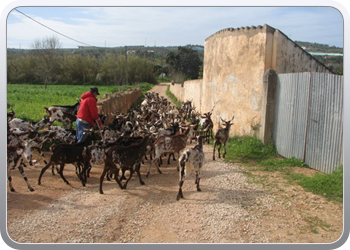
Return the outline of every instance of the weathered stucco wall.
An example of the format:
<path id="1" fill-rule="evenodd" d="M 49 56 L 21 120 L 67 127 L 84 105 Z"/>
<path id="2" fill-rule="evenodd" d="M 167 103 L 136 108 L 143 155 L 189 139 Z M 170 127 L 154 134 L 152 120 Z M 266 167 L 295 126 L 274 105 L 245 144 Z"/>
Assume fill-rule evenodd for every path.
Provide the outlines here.
<path id="1" fill-rule="evenodd" d="M 276 59 L 275 64 L 270 67 L 275 70 L 277 74 L 282 73 L 313 72 L 321 72 L 333 74 L 330 70 L 317 60 L 311 55 L 305 51 L 291 40 L 284 34 L 278 30 L 275 30 L 273 43 L 275 44 L 274 48 L 274 52 Z"/>
<path id="2" fill-rule="evenodd" d="M 192 101 L 192 103 L 198 112 L 200 112 L 201 105 L 201 101 L 203 81 L 202 79 L 198 79 L 196 80 L 192 80 L 186 81 L 182 84 L 184 85 L 178 83 L 172 84 L 170 86 L 170 91 L 180 102 Z"/>
<path id="3" fill-rule="evenodd" d="M 204 70 L 201 109 L 202 113 L 210 111 L 215 106 L 212 115 L 212 119 L 214 123 L 214 131 L 218 129 L 220 122 L 220 118 L 228 120 L 234 116 L 234 123 L 231 128 L 231 135 L 235 134 L 242 135 L 253 134 L 257 128 L 257 125 L 260 121 L 260 116 L 262 97 L 262 85 L 261 83 L 265 67 L 266 47 L 266 32 L 263 26 L 249 28 L 249 27 L 234 30 L 228 29 L 218 32 L 205 40 Z"/>
<path id="4" fill-rule="evenodd" d="M 184 83 L 184 89 L 185 87 L 186 91 L 184 91 L 184 101 L 192 101 L 193 106 L 195 107 L 198 112 L 200 112 L 202 98 L 201 100 L 202 93 L 203 81 L 202 79 L 196 79 L 198 80 L 194 80 L 186 81 Z"/>
<path id="5" fill-rule="evenodd" d="M 184 97 L 185 89 L 182 85 L 181 83 L 175 83 L 170 85 L 170 91 L 177 99 L 178 100 L 182 102 L 186 102 L 185 101 Z"/>
<path id="6" fill-rule="evenodd" d="M 127 113 L 128 111 L 137 100 L 142 96 L 142 92 L 140 88 L 133 88 L 135 89 L 130 89 L 122 92 L 118 92 L 111 94 L 103 96 L 102 98 L 98 100 L 97 105 L 100 114 L 102 114 L 106 116 L 106 122 L 109 123 L 113 121 L 115 115 L 119 113 Z"/>

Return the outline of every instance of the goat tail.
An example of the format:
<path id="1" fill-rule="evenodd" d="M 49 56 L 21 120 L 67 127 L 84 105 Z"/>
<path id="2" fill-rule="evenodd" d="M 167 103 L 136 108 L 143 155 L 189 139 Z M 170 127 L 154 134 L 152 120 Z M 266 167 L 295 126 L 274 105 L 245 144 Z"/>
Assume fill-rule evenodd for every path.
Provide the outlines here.
<path id="1" fill-rule="evenodd" d="M 186 150 L 186 151 L 182 153 L 179 159 L 179 163 L 182 164 L 189 161 L 190 155 L 191 154 L 189 150 Z"/>
<path id="2" fill-rule="evenodd" d="M 179 161 L 180 165 L 181 164 L 187 161 L 187 153 L 185 152 L 180 156 Z"/>

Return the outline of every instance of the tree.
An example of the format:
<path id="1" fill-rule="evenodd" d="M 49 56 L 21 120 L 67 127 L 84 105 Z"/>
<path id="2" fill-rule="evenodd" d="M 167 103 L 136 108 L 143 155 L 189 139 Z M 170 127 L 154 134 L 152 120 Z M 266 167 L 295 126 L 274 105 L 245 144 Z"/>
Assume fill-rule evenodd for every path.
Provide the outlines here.
<path id="1" fill-rule="evenodd" d="M 37 60 L 37 65 L 36 72 L 38 76 L 44 83 L 47 89 L 47 84 L 51 83 L 55 80 L 54 73 L 54 68 L 58 66 L 57 63 L 58 49 L 61 48 L 61 44 L 59 40 L 55 35 L 51 37 L 47 37 L 42 39 L 36 39 L 34 43 L 32 44 L 33 52 L 36 56 Z"/>
<path id="2" fill-rule="evenodd" d="M 197 79 L 202 65 L 202 62 L 199 57 L 197 51 L 194 50 L 188 47 L 182 47 L 180 46 L 177 53 L 173 52 L 169 52 L 166 57 L 166 63 L 169 64 L 173 72 L 173 78 L 174 76 L 175 75 L 182 75 L 187 79 Z"/>

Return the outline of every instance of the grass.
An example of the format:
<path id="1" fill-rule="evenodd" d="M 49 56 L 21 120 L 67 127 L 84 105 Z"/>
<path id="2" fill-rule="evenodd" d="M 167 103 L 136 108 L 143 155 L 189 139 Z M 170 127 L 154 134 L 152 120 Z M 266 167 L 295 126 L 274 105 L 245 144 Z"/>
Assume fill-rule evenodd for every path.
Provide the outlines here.
<path id="1" fill-rule="evenodd" d="M 46 89 L 44 85 L 20 84 L 7 84 L 7 102 L 16 113 L 16 117 L 26 120 L 34 121 L 38 121 L 43 118 L 46 113 L 43 107 L 49 107 L 52 105 L 73 105 L 77 102 L 77 98 L 80 98 L 81 94 L 87 92 L 93 86 L 83 85 L 49 85 Z M 147 83 L 142 83 L 138 85 L 118 86 L 98 86 L 100 95 L 101 97 L 105 94 L 120 91 L 124 91 L 131 88 L 140 87 L 143 93 L 152 88 L 154 85 Z"/>
<path id="2" fill-rule="evenodd" d="M 227 144 L 227 154 L 225 160 L 232 162 L 244 163 L 247 167 L 252 166 L 249 171 L 278 171 L 284 174 L 286 179 L 301 186 L 306 190 L 325 197 L 329 199 L 329 200 L 343 202 L 343 166 L 339 166 L 337 170 L 330 174 L 319 173 L 311 177 L 292 171 L 296 168 L 294 167 L 307 168 L 309 167 L 301 160 L 296 158 L 282 158 L 277 152 L 275 147 L 272 142 L 265 147 L 263 144 L 258 138 L 249 136 L 237 136 L 230 138 Z"/>
<path id="3" fill-rule="evenodd" d="M 167 77 L 158 77 L 157 82 L 159 83 L 163 83 L 170 82 L 173 80 L 171 78 Z"/>
<path id="4" fill-rule="evenodd" d="M 326 197 L 330 200 L 335 200 L 341 202 L 343 201 L 343 166 L 339 166 L 337 170 L 330 174 L 319 173 L 311 177 L 303 176 L 297 179 L 298 184 L 302 186 L 306 190 Z"/>
<path id="5" fill-rule="evenodd" d="M 166 94 L 172 101 L 176 106 L 176 107 L 180 107 L 181 106 L 181 102 L 177 100 L 177 99 L 170 91 L 170 86 L 168 86 L 166 92 Z"/>
<path id="6" fill-rule="evenodd" d="M 239 161 L 240 162 L 247 163 L 251 162 L 255 163 L 259 163 L 272 157 L 277 157 L 276 149 L 272 142 L 267 147 L 258 139 L 254 137 L 248 136 L 235 136 L 230 138 L 227 144 L 226 149 L 227 153 L 226 160 L 235 162 Z"/>

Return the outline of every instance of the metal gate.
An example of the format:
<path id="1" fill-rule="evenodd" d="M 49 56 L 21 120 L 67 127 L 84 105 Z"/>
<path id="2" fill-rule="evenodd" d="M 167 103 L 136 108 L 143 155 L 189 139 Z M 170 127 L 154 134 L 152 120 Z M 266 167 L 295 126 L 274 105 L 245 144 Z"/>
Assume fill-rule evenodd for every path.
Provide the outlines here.
<path id="1" fill-rule="evenodd" d="M 302 160 L 310 167 L 326 173 L 330 173 L 334 171 L 338 165 L 342 164 L 343 126 L 343 76 L 323 73 L 309 72 L 306 73 L 278 74 L 277 79 L 273 138 L 279 154 L 287 158 L 295 157 Z"/>

